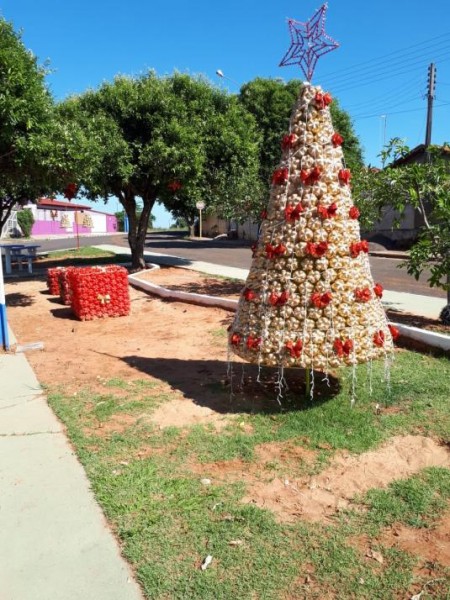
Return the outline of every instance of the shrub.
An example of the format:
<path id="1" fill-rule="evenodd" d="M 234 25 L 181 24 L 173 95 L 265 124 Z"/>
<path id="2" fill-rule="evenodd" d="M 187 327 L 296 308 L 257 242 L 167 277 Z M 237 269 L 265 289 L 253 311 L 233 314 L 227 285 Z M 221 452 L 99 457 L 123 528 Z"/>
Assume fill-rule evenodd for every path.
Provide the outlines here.
<path id="1" fill-rule="evenodd" d="M 17 220 L 23 234 L 23 236 L 27 238 L 30 237 L 33 225 L 35 221 L 32 211 L 26 208 L 21 210 L 17 214 Z"/>

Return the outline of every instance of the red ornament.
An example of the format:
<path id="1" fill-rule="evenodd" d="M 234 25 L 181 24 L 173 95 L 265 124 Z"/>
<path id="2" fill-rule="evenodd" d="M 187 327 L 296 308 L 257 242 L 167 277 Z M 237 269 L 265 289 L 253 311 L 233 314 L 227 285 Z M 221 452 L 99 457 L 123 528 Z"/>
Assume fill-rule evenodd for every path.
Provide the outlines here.
<path id="1" fill-rule="evenodd" d="M 325 255 L 328 249 L 328 243 L 326 242 L 315 243 L 311 242 L 307 242 L 306 247 L 306 253 L 315 258 L 319 258 Z"/>
<path id="2" fill-rule="evenodd" d="M 254 300 L 257 296 L 255 292 L 249 288 L 245 288 L 243 294 L 245 300 L 250 301 Z"/>
<path id="3" fill-rule="evenodd" d="M 388 327 L 392 337 L 393 341 L 396 341 L 400 335 L 400 333 L 397 327 L 393 326 L 395 325 L 388 324 Z"/>
<path id="4" fill-rule="evenodd" d="M 355 297 L 356 300 L 363 303 L 368 302 L 371 298 L 371 293 L 370 289 L 366 287 L 367 288 L 360 289 L 356 289 L 354 293 Z"/>
<path id="5" fill-rule="evenodd" d="M 332 203 L 331 205 L 327 207 L 323 206 L 319 206 L 317 209 L 318 215 L 323 219 L 332 218 L 337 216 L 337 210 L 338 208 L 336 203 Z"/>
<path id="6" fill-rule="evenodd" d="M 331 139 L 333 146 L 336 147 L 341 146 L 343 143 L 344 139 L 338 132 L 334 133 Z"/>
<path id="7" fill-rule="evenodd" d="M 350 246 L 350 253 L 353 258 L 356 258 L 361 252 L 368 253 L 369 249 L 369 246 L 367 240 L 363 240 L 358 242 L 353 242 Z"/>
<path id="8" fill-rule="evenodd" d="M 323 219 L 327 219 L 328 217 L 328 211 L 327 207 L 323 206 L 319 206 L 317 209 L 317 212 L 319 216 Z"/>
<path id="9" fill-rule="evenodd" d="M 70 201 L 71 200 L 76 196 L 78 189 L 76 184 L 74 183 L 69 183 L 66 187 L 64 191 L 64 197 Z"/>
<path id="10" fill-rule="evenodd" d="M 252 253 L 252 257 L 254 257 L 256 253 L 257 249 L 257 244 L 252 244 L 251 249 Z"/>
<path id="11" fill-rule="evenodd" d="M 295 144 L 298 138 L 296 134 L 292 133 L 284 136 L 281 143 L 282 149 L 285 150 L 291 149 Z"/>
<path id="12" fill-rule="evenodd" d="M 284 255 L 287 249 L 286 248 L 283 244 L 278 244 L 276 247 L 271 244 L 266 244 L 265 250 L 266 254 L 269 259 L 273 259 Z"/>
<path id="13" fill-rule="evenodd" d="M 262 220 L 268 219 L 267 218 L 267 214 L 268 216 L 267 209 L 266 211 L 265 209 L 261 211 L 261 215 L 260 215 Z"/>
<path id="14" fill-rule="evenodd" d="M 231 336 L 230 341 L 231 345 L 236 346 L 238 346 L 241 342 L 241 336 L 237 333 L 233 333 Z"/>
<path id="15" fill-rule="evenodd" d="M 352 219 L 358 219 L 360 215 L 360 211 L 359 210 L 356 206 L 352 206 L 349 210 L 349 217 Z"/>
<path id="16" fill-rule="evenodd" d="M 278 305 L 281 306 L 285 305 L 288 302 L 289 298 L 289 292 L 285 291 L 283 291 L 280 296 L 278 301 Z"/>
<path id="17" fill-rule="evenodd" d="M 336 216 L 337 214 L 337 210 L 338 208 L 336 203 L 332 203 L 328 208 L 328 214 L 329 218 L 332 218 Z"/>
<path id="18" fill-rule="evenodd" d="M 298 340 L 295 344 L 291 341 L 287 341 L 285 344 L 285 348 L 287 349 L 291 357 L 296 358 L 300 358 L 302 350 L 303 345 L 301 340 Z"/>
<path id="19" fill-rule="evenodd" d="M 349 356 L 353 349 L 354 345 L 352 340 L 348 339 L 343 342 L 340 339 L 336 338 L 333 344 L 333 348 L 336 354 L 340 357 Z"/>
<path id="20" fill-rule="evenodd" d="M 318 293 L 320 292 L 316 292 L 312 294 L 311 299 L 310 299 L 312 304 L 318 308 L 324 308 L 329 305 L 329 304 L 332 300 L 332 296 L 330 292 L 327 292 L 323 294 Z"/>
<path id="21" fill-rule="evenodd" d="M 287 182 L 289 175 L 289 173 L 288 168 L 284 167 L 285 168 L 280 168 L 274 171 L 273 175 L 272 176 L 272 184 L 277 185 L 282 185 Z"/>
<path id="22" fill-rule="evenodd" d="M 274 293 L 276 292 L 271 293 L 268 299 L 270 304 L 273 306 L 282 306 L 286 304 L 289 298 L 289 294 L 286 290 L 280 294 Z"/>
<path id="23" fill-rule="evenodd" d="M 176 180 L 173 181 L 168 183 L 167 186 L 167 187 L 170 191 L 175 192 L 181 189 L 182 187 L 182 185 L 180 181 Z"/>
<path id="24" fill-rule="evenodd" d="M 246 343 L 248 349 L 258 350 L 261 344 L 261 338 L 256 338 L 252 336 L 248 336 Z"/>
<path id="25" fill-rule="evenodd" d="M 383 288 L 381 284 L 377 283 L 376 283 L 373 289 L 375 296 L 379 298 L 382 298 L 383 294 Z"/>
<path id="26" fill-rule="evenodd" d="M 352 176 L 351 173 L 349 169 L 341 169 L 338 173 L 339 182 L 344 185 L 348 185 L 350 181 Z"/>
<path id="27" fill-rule="evenodd" d="M 321 110 L 328 106 L 332 102 L 332 98 L 330 94 L 328 92 L 324 94 L 317 92 L 315 96 L 315 103 L 317 108 Z"/>
<path id="28" fill-rule="evenodd" d="M 377 346 L 379 347 L 383 347 L 384 345 L 385 339 L 385 335 L 383 331 L 381 330 L 380 330 L 374 334 L 373 339 L 373 343 Z"/>
<path id="29" fill-rule="evenodd" d="M 300 215 L 303 211 L 304 210 L 302 204 L 299 202 L 295 207 L 291 205 L 286 206 L 285 211 L 285 217 L 287 222 L 289 222 L 293 223 L 299 219 Z"/>
<path id="30" fill-rule="evenodd" d="M 310 186 L 318 182 L 321 176 L 321 168 L 317 167 L 312 168 L 309 172 L 305 170 L 301 170 L 300 174 L 300 178 L 304 185 Z"/>

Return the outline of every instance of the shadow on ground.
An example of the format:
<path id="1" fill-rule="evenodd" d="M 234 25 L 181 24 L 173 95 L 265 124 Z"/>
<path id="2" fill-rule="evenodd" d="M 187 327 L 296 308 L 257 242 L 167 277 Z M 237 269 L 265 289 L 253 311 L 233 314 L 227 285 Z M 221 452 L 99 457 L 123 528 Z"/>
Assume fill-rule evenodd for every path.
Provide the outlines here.
<path id="1" fill-rule="evenodd" d="M 63 308 L 51 309 L 50 311 L 55 318 L 57 318 L 75 321 L 79 321 L 74 314 L 71 307 L 65 307 Z"/>
<path id="2" fill-rule="evenodd" d="M 221 414 L 238 413 L 277 413 L 285 411 L 307 410 L 329 400 L 340 392 L 340 384 L 336 378 L 329 376 L 329 387 L 325 381 L 322 373 L 315 373 L 314 400 L 305 397 L 305 371 L 301 369 L 285 369 L 284 374 L 287 387 L 283 389 L 279 404 L 277 400 L 279 371 L 274 368 L 262 368 L 258 378 L 258 366 L 240 363 L 229 364 L 223 361 L 211 360 L 187 360 L 159 358 L 155 359 L 138 356 L 118 357 L 134 369 L 165 382 L 198 405 L 207 407 Z"/>
<path id="3" fill-rule="evenodd" d="M 6 305 L 13 307 L 27 307 L 32 305 L 35 301 L 32 295 L 24 294 L 17 292 L 12 292 L 14 293 L 9 293 L 5 295 Z"/>

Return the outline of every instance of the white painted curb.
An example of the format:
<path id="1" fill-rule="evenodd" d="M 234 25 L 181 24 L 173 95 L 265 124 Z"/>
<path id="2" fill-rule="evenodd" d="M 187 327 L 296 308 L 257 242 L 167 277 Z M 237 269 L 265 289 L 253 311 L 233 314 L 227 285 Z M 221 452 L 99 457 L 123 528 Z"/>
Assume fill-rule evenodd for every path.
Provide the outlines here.
<path id="1" fill-rule="evenodd" d="M 426 330 L 411 326 L 409 326 L 397 323 L 393 323 L 403 337 L 418 341 L 430 346 L 446 351 L 450 351 L 450 336 L 436 332 Z"/>
<path id="2" fill-rule="evenodd" d="M 238 305 L 238 300 L 220 298 L 212 296 L 173 290 L 139 279 L 139 273 L 129 275 L 128 279 L 132 285 L 157 296 L 206 306 L 217 307 L 232 311 L 235 311 Z M 402 337 L 422 342 L 428 346 L 440 349 L 446 351 L 450 351 L 450 336 L 418 328 L 397 323 L 392 323 L 399 331 Z M 151 270 L 160 268 L 158 264 L 148 263 Z"/>

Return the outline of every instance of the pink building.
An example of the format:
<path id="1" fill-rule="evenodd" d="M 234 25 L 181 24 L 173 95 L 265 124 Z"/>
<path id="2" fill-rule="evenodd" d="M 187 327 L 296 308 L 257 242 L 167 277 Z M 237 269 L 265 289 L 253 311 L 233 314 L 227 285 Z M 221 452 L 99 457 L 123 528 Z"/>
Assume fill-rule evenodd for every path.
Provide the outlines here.
<path id="1" fill-rule="evenodd" d="M 26 207 L 33 211 L 35 222 L 31 231 L 32 236 L 59 235 L 69 237 L 85 234 L 93 234 L 112 233 L 117 232 L 118 228 L 116 216 L 110 214 L 94 210 L 89 207 L 71 202 L 55 200 L 47 198 L 40 198 L 36 204 L 30 204 Z"/>

